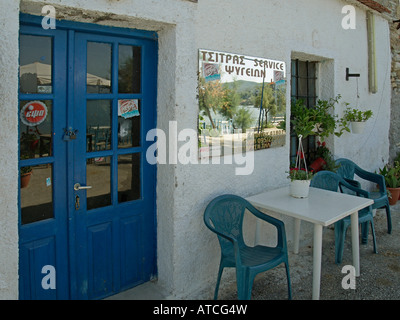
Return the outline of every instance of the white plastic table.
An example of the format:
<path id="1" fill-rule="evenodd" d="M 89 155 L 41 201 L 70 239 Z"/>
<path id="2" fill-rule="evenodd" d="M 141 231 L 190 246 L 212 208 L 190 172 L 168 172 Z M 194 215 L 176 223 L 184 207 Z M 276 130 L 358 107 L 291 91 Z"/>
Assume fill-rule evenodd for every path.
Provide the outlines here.
<path id="1" fill-rule="evenodd" d="M 289 186 L 268 191 L 246 198 L 251 203 L 255 206 L 274 212 L 290 216 L 294 218 L 294 252 L 298 254 L 299 246 L 300 224 L 302 220 L 310 222 L 314 224 L 313 244 L 313 287 L 312 298 L 318 301 L 320 293 L 321 266 L 322 248 L 322 231 L 324 226 L 328 226 L 347 216 L 351 215 L 351 231 L 352 245 L 353 263 L 356 272 L 356 276 L 360 276 L 359 249 L 358 211 L 373 204 L 373 200 L 341 193 L 311 187 L 308 198 L 299 199 L 289 196 Z"/>

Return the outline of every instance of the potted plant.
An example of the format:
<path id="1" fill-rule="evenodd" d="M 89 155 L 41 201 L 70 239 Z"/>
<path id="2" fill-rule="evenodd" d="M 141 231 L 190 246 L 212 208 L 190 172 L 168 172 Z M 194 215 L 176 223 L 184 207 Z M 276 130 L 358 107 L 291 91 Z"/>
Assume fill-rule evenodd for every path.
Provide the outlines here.
<path id="1" fill-rule="evenodd" d="M 297 100 L 292 103 L 291 110 L 291 123 L 295 132 L 297 136 L 301 136 L 305 138 L 310 135 L 315 135 L 315 131 L 314 129 L 316 124 L 315 119 L 315 114 L 312 113 L 311 109 L 307 108 L 302 100 Z"/>
<path id="2" fill-rule="evenodd" d="M 290 168 L 288 178 L 291 180 L 290 185 L 290 196 L 297 198 L 308 198 L 310 182 L 313 176 L 313 173 L 307 169 L 306 160 L 304 156 L 304 152 L 302 144 L 302 137 L 300 134 L 299 140 L 296 162 L 295 166 Z M 303 169 L 301 163 L 303 161 L 304 167 Z"/>
<path id="3" fill-rule="evenodd" d="M 290 187 L 290 194 L 292 197 L 299 198 L 307 198 L 309 193 L 309 190 L 310 182 L 314 174 L 310 171 L 306 171 L 306 169 L 302 168 L 303 169 L 295 168 L 290 168 L 290 169 L 288 178 L 291 180 Z"/>
<path id="4" fill-rule="evenodd" d="M 385 180 L 385 184 L 388 191 L 389 200 L 389 204 L 392 205 L 396 204 L 397 200 L 399 199 L 400 193 L 400 165 L 396 160 L 394 166 L 386 165 L 381 169 L 379 169 L 379 173 L 383 176 Z"/>
<path id="5" fill-rule="evenodd" d="M 314 107 L 310 108 L 304 105 L 303 100 L 297 100 L 292 103 L 291 110 L 292 117 L 291 118 L 291 123 L 297 135 L 301 135 L 305 138 L 310 135 L 314 135 L 318 137 L 323 141 L 332 134 L 340 137 L 344 131 L 351 132 L 346 122 L 343 118 L 339 120 L 337 118 L 332 112 L 336 103 L 338 103 L 341 97 L 339 94 L 337 97 L 326 100 L 319 99 Z M 337 129 L 341 129 L 338 132 Z"/>
<path id="6" fill-rule="evenodd" d="M 328 170 L 334 172 L 336 172 L 339 166 L 335 161 L 332 154 L 327 146 L 325 141 L 321 142 L 317 140 L 317 147 L 316 152 L 315 159 L 309 167 L 310 169 L 311 170 L 315 173 L 322 170 Z"/>
<path id="7" fill-rule="evenodd" d="M 21 188 L 24 188 L 28 186 L 32 173 L 32 168 L 31 166 L 27 166 L 25 167 L 21 167 L 20 172 L 20 176 Z"/>
<path id="8" fill-rule="evenodd" d="M 373 113 L 371 110 L 368 110 L 364 111 L 354 108 L 352 108 L 348 107 L 349 103 L 346 103 L 347 108 L 344 112 L 343 119 L 346 121 L 350 122 L 351 126 L 351 131 L 354 133 L 362 133 L 364 130 L 365 124 L 368 119 L 372 117 Z"/>
<path id="9" fill-rule="evenodd" d="M 21 133 L 20 142 L 20 150 L 21 158 L 34 158 L 38 148 L 39 144 L 39 137 L 36 132 L 32 129 L 27 129 L 27 132 L 23 132 Z"/>

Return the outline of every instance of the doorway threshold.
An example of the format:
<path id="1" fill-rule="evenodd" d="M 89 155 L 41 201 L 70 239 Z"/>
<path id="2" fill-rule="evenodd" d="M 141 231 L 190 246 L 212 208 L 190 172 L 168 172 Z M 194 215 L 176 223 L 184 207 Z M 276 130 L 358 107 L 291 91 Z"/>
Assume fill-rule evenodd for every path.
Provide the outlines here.
<path id="1" fill-rule="evenodd" d="M 163 289 L 158 285 L 156 281 L 150 281 L 143 284 L 128 290 L 122 292 L 112 296 L 105 298 L 105 300 L 164 300 L 168 299 Z"/>

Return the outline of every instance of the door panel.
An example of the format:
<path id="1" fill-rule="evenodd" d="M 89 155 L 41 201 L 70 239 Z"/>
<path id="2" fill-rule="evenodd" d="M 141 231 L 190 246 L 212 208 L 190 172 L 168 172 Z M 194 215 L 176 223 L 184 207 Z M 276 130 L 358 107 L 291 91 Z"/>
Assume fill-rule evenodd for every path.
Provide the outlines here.
<path id="1" fill-rule="evenodd" d="M 115 30 L 97 34 L 92 26 L 59 22 L 56 30 L 44 30 L 40 27 L 21 26 L 20 57 L 20 166 L 21 172 L 34 168 L 28 188 L 20 186 L 20 299 L 99 299 L 147 281 L 156 274 L 155 251 L 155 167 L 147 163 L 145 155 L 150 142 L 145 141 L 146 132 L 155 127 L 157 42 L 152 38 L 135 38 L 124 30 L 125 37 L 115 36 Z M 44 266 L 54 266 L 56 278 L 56 289 L 43 288 Z M 81 33 L 79 26 L 92 31 Z M 71 186 L 80 183 L 80 189 Z"/>
<path id="2" fill-rule="evenodd" d="M 88 227 L 88 264 L 89 276 L 88 274 L 89 282 L 89 298 L 95 298 L 108 293 L 113 290 L 113 276 L 112 271 L 113 269 L 112 248 L 109 243 L 112 243 L 112 223 L 107 222 L 102 224 Z"/>
<path id="3" fill-rule="evenodd" d="M 76 261 L 80 262 L 81 272 L 78 278 L 78 298 L 100 298 L 149 280 L 155 273 L 155 239 L 154 228 L 155 224 L 154 209 L 155 167 L 148 164 L 144 157 L 148 143 L 144 140 L 147 130 L 154 128 L 155 110 L 155 42 L 151 41 L 101 36 L 77 32 L 75 40 L 75 70 L 82 70 L 82 75 L 75 71 L 75 126 L 78 131 L 86 134 L 78 135 L 74 143 L 74 162 L 75 182 L 92 188 L 75 191 L 75 196 L 80 198 L 80 208 L 75 211 L 77 240 Z M 150 83 L 144 80 L 144 75 L 153 79 Z M 89 281 L 86 291 L 86 277 Z M 97 77 L 94 83 L 92 77 Z M 101 66 L 96 69 L 93 65 Z"/>
<path id="4" fill-rule="evenodd" d="M 68 262 L 67 225 L 67 196 L 65 192 L 66 178 L 66 147 L 62 140 L 63 130 L 66 126 L 66 94 L 65 89 L 66 85 L 66 32 L 61 30 L 45 30 L 36 27 L 20 26 L 20 55 L 19 122 L 20 158 L 19 165 L 21 178 L 19 182 L 20 188 L 19 197 L 20 207 L 19 230 L 20 259 L 19 272 L 21 299 L 67 299 L 69 295 L 68 275 L 69 269 Z M 46 289 L 41 282 L 47 273 L 42 273 L 42 268 L 50 265 L 55 269 L 56 289 Z M 30 182 L 26 186 L 22 176 L 25 171 L 31 171 Z M 57 82 L 53 79 L 57 73 Z"/>
<path id="5" fill-rule="evenodd" d="M 22 288 L 24 294 L 23 299 L 38 299 L 53 300 L 58 299 L 57 290 L 43 289 L 42 281 L 45 281 L 46 285 L 48 283 L 44 277 L 48 274 L 42 272 L 44 266 L 57 266 L 56 255 L 56 237 L 48 237 L 42 239 L 26 242 L 20 246 L 20 259 L 22 264 L 29 275 L 25 273 L 20 280 L 20 288 Z"/>

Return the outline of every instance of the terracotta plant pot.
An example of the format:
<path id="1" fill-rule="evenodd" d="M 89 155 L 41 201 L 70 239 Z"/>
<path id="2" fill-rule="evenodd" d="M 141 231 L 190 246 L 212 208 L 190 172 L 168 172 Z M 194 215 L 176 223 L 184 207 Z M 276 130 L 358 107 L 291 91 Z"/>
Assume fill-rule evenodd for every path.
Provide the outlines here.
<path id="1" fill-rule="evenodd" d="M 29 172 L 27 173 L 21 174 L 21 188 L 24 188 L 28 186 L 32 173 L 33 172 Z"/>
<path id="2" fill-rule="evenodd" d="M 391 188 L 387 187 L 387 191 L 388 189 L 392 197 L 389 197 L 389 204 L 391 205 L 395 205 L 399 199 L 400 193 L 400 188 Z"/>
<path id="3" fill-rule="evenodd" d="M 320 157 L 316 159 L 310 166 L 310 167 L 314 172 L 315 173 L 321 170 L 322 170 L 323 166 L 326 165 L 326 161 L 322 158 Z"/>

